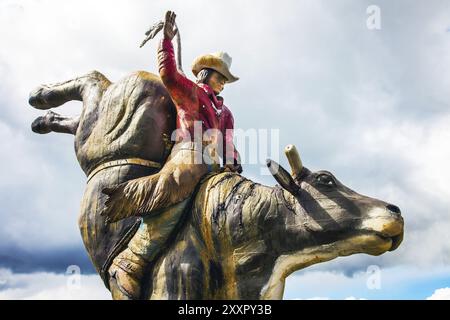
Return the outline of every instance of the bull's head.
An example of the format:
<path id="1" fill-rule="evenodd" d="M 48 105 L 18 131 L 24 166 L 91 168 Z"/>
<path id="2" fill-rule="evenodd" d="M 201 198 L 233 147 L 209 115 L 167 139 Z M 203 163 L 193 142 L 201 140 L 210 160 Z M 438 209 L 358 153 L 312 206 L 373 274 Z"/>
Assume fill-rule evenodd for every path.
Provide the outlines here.
<path id="1" fill-rule="evenodd" d="M 399 208 L 395 205 L 359 194 L 342 184 L 334 175 L 327 171 L 312 172 L 303 166 L 295 146 L 289 145 L 285 150 L 291 169 L 291 174 L 271 159 L 267 161 L 268 168 L 277 181 L 284 190 L 279 193 L 287 209 L 279 211 L 274 219 L 282 219 L 285 223 L 272 223 L 273 226 L 284 226 L 283 239 L 277 239 L 273 244 L 275 249 L 279 249 L 280 257 L 277 261 L 275 269 L 284 274 L 274 276 L 278 279 L 283 279 L 292 272 L 313 264 L 356 253 L 366 253 L 372 255 L 379 255 L 396 249 L 400 244 L 403 238 L 403 219 Z M 275 283 L 270 281 L 265 290 L 265 297 L 270 298 L 282 294 L 273 291 L 279 291 L 283 289 Z"/>

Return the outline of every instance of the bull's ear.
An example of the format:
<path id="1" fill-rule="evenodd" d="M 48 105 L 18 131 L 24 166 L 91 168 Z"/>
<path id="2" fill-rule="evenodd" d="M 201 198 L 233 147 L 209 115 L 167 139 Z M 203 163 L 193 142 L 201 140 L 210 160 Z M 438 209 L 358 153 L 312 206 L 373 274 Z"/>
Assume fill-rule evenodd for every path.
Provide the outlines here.
<path id="1" fill-rule="evenodd" d="M 291 175 L 280 165 L 276 162 L 270 159 L 266 159 L 266 164 L 269 170 L 274 177 L 277 182 L 285 189 L 294 195 L 298 194 L 300 188 L 299 187 L 295 182 Z"/>

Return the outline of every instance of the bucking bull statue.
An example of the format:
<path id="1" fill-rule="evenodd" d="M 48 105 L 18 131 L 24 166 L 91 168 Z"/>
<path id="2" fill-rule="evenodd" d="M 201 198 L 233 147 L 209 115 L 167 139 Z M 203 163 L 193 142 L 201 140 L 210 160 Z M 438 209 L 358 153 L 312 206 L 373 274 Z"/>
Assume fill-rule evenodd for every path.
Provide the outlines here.
<path id="1" fill-rule="evenodd" d="M 303 166 L 296 148 L 290 144 L 285 151 L 292 169 L 290 173 L 273 161 L 267 160 L 267 166 L 279 184 L 272 188 L 252 181 L 235 172 L 215 172 L 204 177 L 182 210 L 168 219 L 163 215 L 154 214 L 145 225 L 151 232 L 164 234 L 163 241 L 155 244 L 159 250 L 152 263 L 140 278 L 140 299 L 282 299 L 285 279 L 292 272 L 314 264 L 357 253 L 376 255 L 395 250 L 403 239 L 403 219 L 397 206 L 359 194 L 348 188 L 327 171 L 312 172 Z M 90 259 L 115 299 L 114 289 L 108 275 L 113 260 L 123 251 L 142 224 L 142 218 L 134 216 L 108 224 L 102 214 L 107 196 L 103 191 L 128 181 L 158 173 L 171 151 L 172 145 L 171 136 L 176 127 L 176 110 L 166 88 L 158 76 L 144 71 L 135 72 L 112 84 L 101 72 L 93 71 L 74 79 L 51 85 L 42 85 L 31 92 L 29 102 L 35 108 L 44 110 L 58 107 L 70 100 L 83 101 L 81 116 L 74 118 L 65 117 L 50 111 L 33 121 L 32 130 L 37 133 L 61 132 L 75 135 L 75 150 L 78 161 L 88 180 L 80 209 L 79 228 Z"/>

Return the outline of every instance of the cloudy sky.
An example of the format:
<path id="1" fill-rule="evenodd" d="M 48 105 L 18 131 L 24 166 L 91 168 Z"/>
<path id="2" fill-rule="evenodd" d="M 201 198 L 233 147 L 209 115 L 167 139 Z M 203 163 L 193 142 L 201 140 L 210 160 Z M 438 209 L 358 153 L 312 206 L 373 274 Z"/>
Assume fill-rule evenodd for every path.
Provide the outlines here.
<path id="1" fill-rule="evenodd" d="M 329 298 L 334 299 L 403 299 L 450 298 L 450 172 L 447 167 L 450 159 L 450 6 L 447 0 L 413 1 L 302 0 L 264 1 L 212 0 L 174 1 L 0 0 L 0 160 L 0 219 L 0 299 L 110 298 L 93 270 L 83 248 L 77 225 L 78 209 L 86 180 L 75 159 L 72 136 L 53 133 L 42 137 L 30 131 L 30 122 L 43 113 L 27 105 L 29 92 L 39 84 L 65 81 L 94 69 L 99 70 L 113 82 L 136 70 L 156 71 L 156 41 L 138 49 L 147 28 L 162 18 L 167 9 L 175 10 L 183 42 L 183 60 L 186 72 L 192 60 L 200 54 L 224 50 L 233 57 L 232 71 L 242 79 L 224 90 L 223 95 L 235 118 L 235 126 L 244 130 L 279 130 L 279 146 L 296 143 L 305 165 L 313 170 L 328 169 L 353 190 L 399 205 L 406 221 L 404 242 L 398 250 L 379 257 L 357 255 L 314 266 L 291 275 L 287 280 L 285 299 Z M 261 183 L 273 185 L 275 180 L 261 172 L 259 164 L 245 164 L 243 174 Z M 377 5 L 380 11 L 380 29 L 367 28 L 369 5 Z M 68 116 L 80 113 L 81 103 L 70 102 L 54 111 Z M 81 273 L 73 285 L 73 275 L 66 268 L 77 265 Z M 287 167 L 281 153 L 270 155 Z M 266 154 L 257 159 L 264 161 Z"/>

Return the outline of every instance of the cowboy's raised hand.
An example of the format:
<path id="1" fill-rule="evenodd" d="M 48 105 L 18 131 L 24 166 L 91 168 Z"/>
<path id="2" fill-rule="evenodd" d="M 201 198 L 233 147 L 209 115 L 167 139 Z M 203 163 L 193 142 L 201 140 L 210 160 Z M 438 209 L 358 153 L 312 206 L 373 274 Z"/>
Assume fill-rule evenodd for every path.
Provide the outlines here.
<path id="1" fill-rule="evenodd" d="M 171 11 L 167 11 L 165 16 L 164 29 L 164 38 L 167 39 L 172 40 L 176 34 L 177 33 L 177 29 L 175 25 L 175 21 L 176 15 L 175 13 Z"/>

